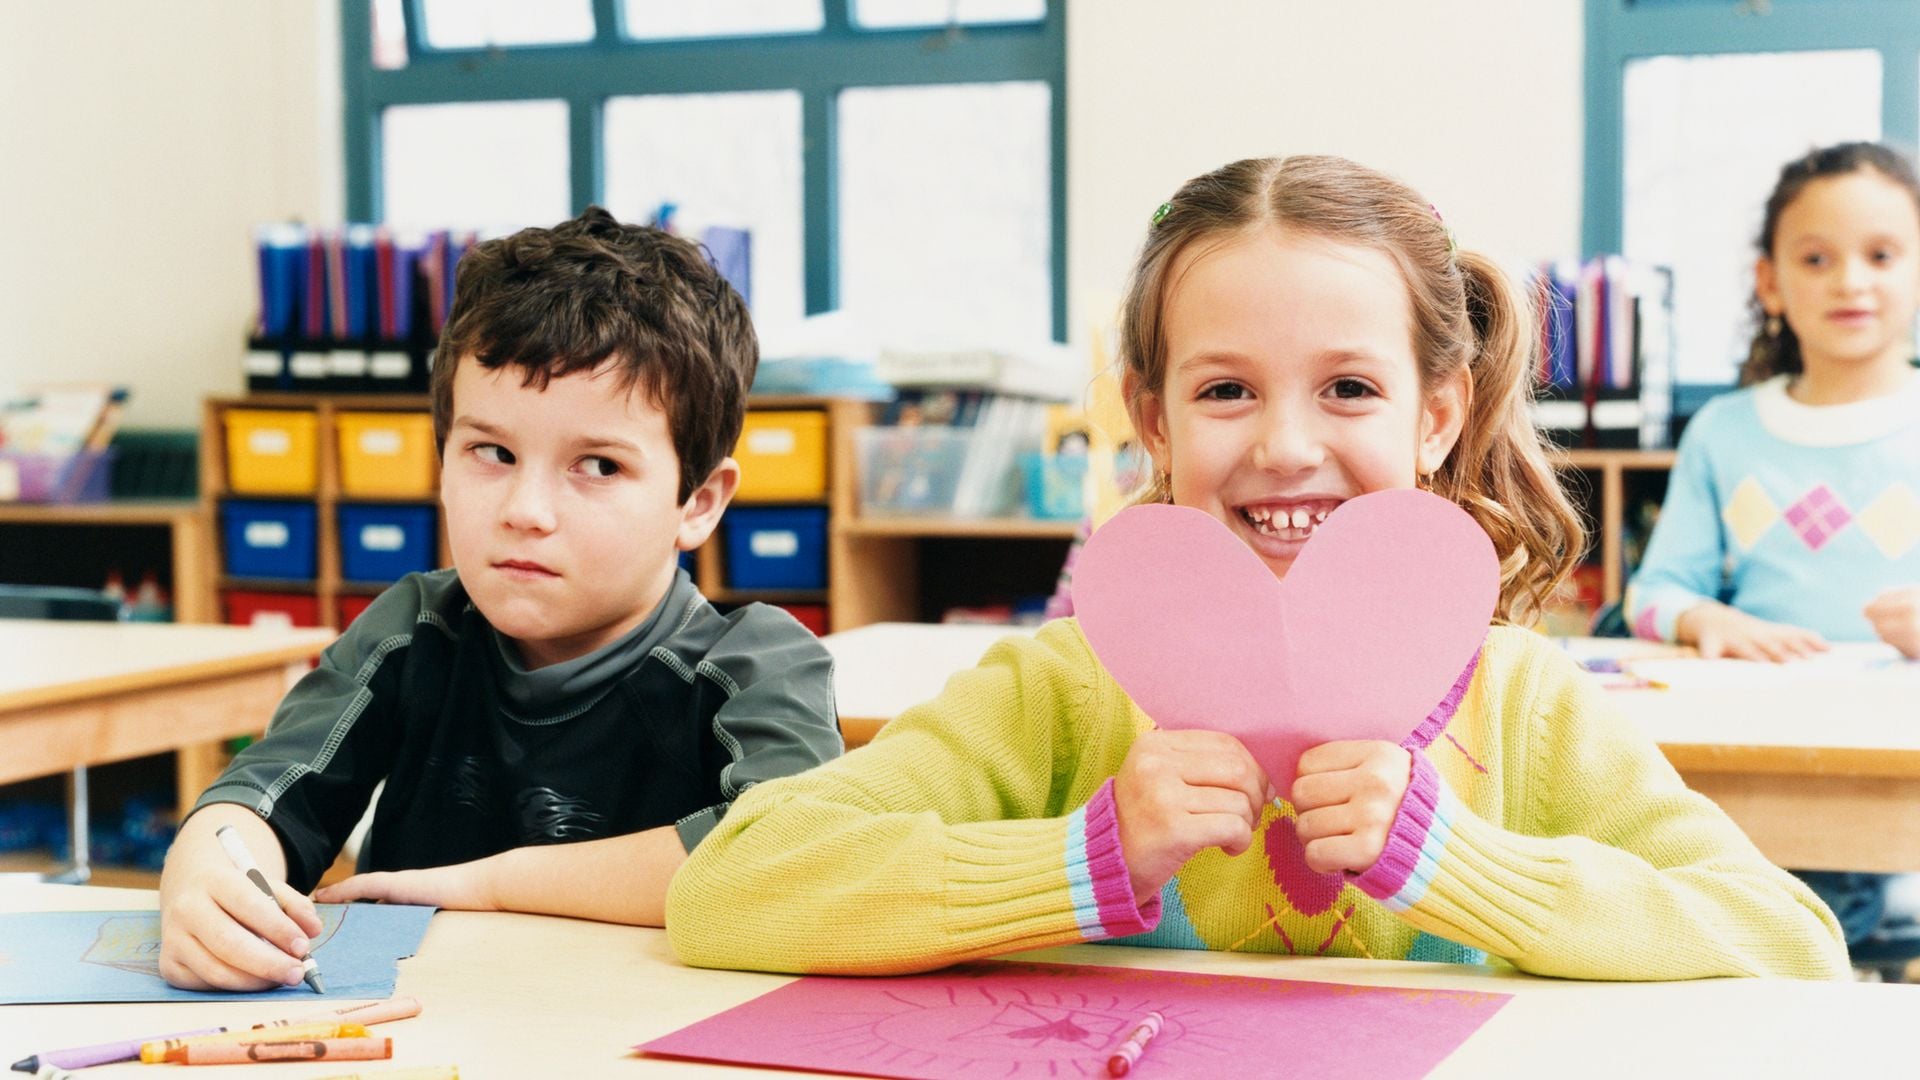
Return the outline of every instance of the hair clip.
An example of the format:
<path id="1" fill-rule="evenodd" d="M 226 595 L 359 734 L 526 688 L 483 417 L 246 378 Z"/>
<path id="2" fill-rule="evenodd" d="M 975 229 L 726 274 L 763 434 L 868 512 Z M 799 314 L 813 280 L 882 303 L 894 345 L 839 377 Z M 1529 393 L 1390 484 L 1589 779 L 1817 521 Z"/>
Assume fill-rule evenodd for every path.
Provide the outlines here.
<path id="1" fill-rule="evenodd" d="M 1156 226 L 1162 222 L 1170 213 L 1173 208 L 1171 202 L 1162 202 L 1152 214 L 1150 224 Z"/>
<path id="2" fill-rule="evenodd" d="M 1446 224 L 1443 216 L 1435 204 L 1430 202 L 1429 207 L 1437 222 L 1441 224 L 1446 235 L 1448 246 L 1449 258 L 1457 257 L 1458 249 L 1457 237 L 1451 227 Z"/>

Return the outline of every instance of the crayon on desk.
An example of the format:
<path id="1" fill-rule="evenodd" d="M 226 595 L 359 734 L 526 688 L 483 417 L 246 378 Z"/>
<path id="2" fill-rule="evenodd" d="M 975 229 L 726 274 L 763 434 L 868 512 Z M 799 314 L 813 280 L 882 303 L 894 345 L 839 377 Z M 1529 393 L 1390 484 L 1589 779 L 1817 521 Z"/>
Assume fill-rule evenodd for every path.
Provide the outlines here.
<path id="1" fill-rule="evenodd" d="M 1125 1077 L 1139 1060 L 1150 1042 L 1160 1032 L 1163 1022 L 1162 1014 L 1156 1010 L 1148 1013 L 1136 1024 L 1126 1040 L 1118 1046 L 1107 1061 L 1108 1076 L 1115 1078 Z"/>
<path id="2" fill-rule="evenodd" d="M 226 1032 L 228 1033 L 150 1042 L 142 1045 L 139 1055 L 141 1061 L 148 1064 L 183 1061 L 186 1050 L 198 1046 L 235 1045 L 302 1040 L 356 1038 L 364 1038 L 367 1034 L 364 1025 L 325 1022 Z"/>
<path id="3" fill-rule="evenodd" d="M 461 1080 L 461 1067 L 457 1065 L 428 1065 L 418 1068 L 381 1068 L 375 1072 L 337 1072 L 331 1076 L 315 1076 L 315 1080 Z"/>
<path id="4" fill-rule="evenodd" d="M 264 894 L 278 906 L 284 908 L 239 835 L 232 826 L 228 825 L 216 829 L 216 836 L 231 860 Z M 301 957 L 304 982 L 316 993 L 325 993 L 324 986 L 316 963 L 310 955 Z"/>
<path id="5" fill-rule="evenodd" d="M 31 1056 L 13 1064 L 11 1070 L 27 1073 L 37 1073 L 48 1067 L 65 1070 L 86 1068 L 110 1063 L 139 1060 L 142 1045 L 150 1042 L 197 1037 L 224 1033 L 227 1028 L 215 1027 L 129 1040 L 118 1041 L 62 1050 L 48 1051 Z"/>
<path id="6" fill-rule="evenodd" d="M 284 1028 L 295 1025 L 338 1023 L 351 1023 L 370 1025 L 418 1016 L 422 1008 L 417 998 L 402 996 L 355 1006 L 349 1006 L 323 1013 L 267 1022 L 253 1025 L 253 1029 Z"/>
<path id="7" fill-rule="evenodd" d="M 232 1064 L 326 1060 L 375 1060 L 391 1058 L 391 1038 L 361 1038 L 314 1039 L 236 1044 L 187 1046 L 181 1051 L 182 1057 L 174 1059 L 187 1065 Z"/>

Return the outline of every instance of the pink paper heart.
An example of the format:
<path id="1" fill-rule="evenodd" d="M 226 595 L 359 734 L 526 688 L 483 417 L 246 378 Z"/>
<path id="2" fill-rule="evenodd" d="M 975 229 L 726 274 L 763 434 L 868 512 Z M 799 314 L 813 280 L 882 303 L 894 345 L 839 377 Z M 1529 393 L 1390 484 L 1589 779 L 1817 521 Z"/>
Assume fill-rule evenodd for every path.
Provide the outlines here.
<path id="1" fill-rule="evenodd" d="M 1099 659 L 1138 706 L 1163 729 L 1217 729 L 1242 739 L 1283 797 L 1290 789 L 1300 752 L 1323 742 L 1352 739 L 1404 740 L 1438 704 L 1479 649 L 1498 598 L 1499 568 L 1490 540 L 1470 516 L 1446 499 L 1411 488 L 1368 493 L 1343 502 L 1315 531 L 1282 581 L 1224 525 L 1199 509 L 1157 504 L 1128 508 L 1092 534 L 1074 567 L 1073 598 L 1080 625 Z"/>

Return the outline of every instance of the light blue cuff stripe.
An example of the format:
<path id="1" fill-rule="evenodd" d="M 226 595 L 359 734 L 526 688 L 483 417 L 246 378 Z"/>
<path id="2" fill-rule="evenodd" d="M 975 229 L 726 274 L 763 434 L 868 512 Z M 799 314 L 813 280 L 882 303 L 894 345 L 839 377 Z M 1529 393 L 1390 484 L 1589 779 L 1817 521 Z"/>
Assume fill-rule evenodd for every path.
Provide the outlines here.
<path id="1" fill-rule="evenodd" d="M 1432 821 L 1413 868 L 1407 880 L 1398 892 L 1380 902 L 1390 911 L 1399 912 L 1418 904 L 1423 897 L 1440 870 L 1440 858 L 1451 839 L 1455 797 L 1443 788 L 1441 795 L 1434 808 Z"/>
<path id="2" fill-rule="evenodd" d="M 1075 919 L 1083 938 L 1097 940 L 1107 936 L 1101 920 L 1087 856 L 1087 840 L 1085 830 L 1085 807 L 1068 815 L 1065 848 L 1065 862 L 1068 885 Z"/>

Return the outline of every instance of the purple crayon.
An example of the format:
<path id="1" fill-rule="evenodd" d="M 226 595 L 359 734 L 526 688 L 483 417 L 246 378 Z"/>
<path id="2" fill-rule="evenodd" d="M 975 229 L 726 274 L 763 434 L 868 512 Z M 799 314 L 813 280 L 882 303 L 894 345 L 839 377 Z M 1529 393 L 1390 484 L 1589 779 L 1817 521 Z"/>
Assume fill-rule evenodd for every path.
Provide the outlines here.
<path id="1" fill-rule="evenodd" d="M 185 1038 L 225 1033 L 224 1026 L 99 1044 L 71 1049 L 44 1052 L 24 1059 L 11 1065 L 12 1070 L 32 1074 L 47 1066 L 63 1069 L 78 1069 L 118 1062 L 139 1060 L 141 1043 L 157 1040 Z"/>

